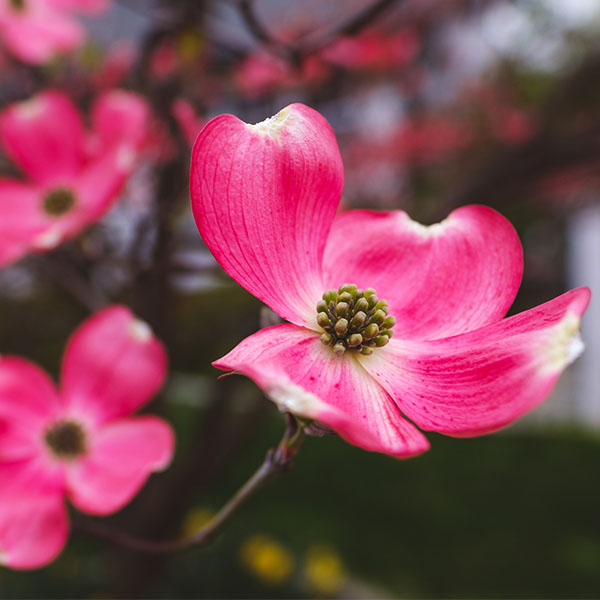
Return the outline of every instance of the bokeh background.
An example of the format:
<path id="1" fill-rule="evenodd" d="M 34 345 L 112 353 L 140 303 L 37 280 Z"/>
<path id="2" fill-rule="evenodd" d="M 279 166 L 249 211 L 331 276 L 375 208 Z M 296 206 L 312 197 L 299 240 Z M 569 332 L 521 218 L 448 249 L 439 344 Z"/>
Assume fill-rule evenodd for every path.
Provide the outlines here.
<path id="1" fill-rule="evenodd" d="M 74 529 L 67 550 L 49 567 L 27 574 L 0 569 L 0 596 L 8 598 L 471 598 L 594 598 L 600 590 L 600 0 L 252 0 L 115 0 L 106 15 L 84 21 L 90 37 L 80 51 L 33 68 L 3 53 L 0 68 L 0 100 L 3 106 L 50 86 L 65 91 L 85 110 L 96 91 L 118 86 L 141 93 L 153 107 L 152 143 L 118 204 L 103 221 L 49 255 L 30 257 L 0 272 L 0 352 L 23 355 L 57 374 L 67 335 L 89 314 L 89 295 L 127 304 L 150 324 L 167 345 L 171 367 L 168 385 L 147 410 L 166 416 L 176 429 L 179 443 L 172 468 L 154 477 L 128 507 L 102 523 L 155 540 L 196 531 L 253 472 L 282 433 L 284 419 L 253 383 L 236 376 L 219 381 L 211 363 L 247 335 L 272 321 L 273 315 L 223 273 L 203 245 L 190 214 L 187 181 L 191 143 L 205 121 L 227 111 L 251 123 L 265 119 L 293 100 L 309 104 L 324 113 L 336 132 L 346 168 L 345 207 L 400 208 L 424 223 L 435 223 L 461 204 L 482 203 L 495 207 L 516 226 L 525 248 L 525 278 L 511 313 L 529 308 L 578 285 L 589 285 L 595 294 L 582 328 L 587 352 L 564 374 L 548 403 L 508 430 L 482 439 L 457 440 L 431 434 L 432 450 L 417 459 L 401 461 L 361 451 L 332 436 L 307 439 L 292 469 L 260 493 L 211 547 L 158 556 L 135 553 L 79 531 L 86 518 L 73 514 Z"/>

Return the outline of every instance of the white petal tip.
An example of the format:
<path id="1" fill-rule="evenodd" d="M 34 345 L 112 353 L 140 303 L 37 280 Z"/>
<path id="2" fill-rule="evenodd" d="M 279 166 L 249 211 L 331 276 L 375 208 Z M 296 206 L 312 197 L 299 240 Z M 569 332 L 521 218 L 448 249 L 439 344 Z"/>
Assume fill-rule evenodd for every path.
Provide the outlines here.
<path id="1" fill-rule="evenodd" d="M 143 342 L 149 341 L 152 337 L 152 330 L 146 322 L 136 319 L 129 324 L 129 332 L 132 337 L 138 341 Z"/>
<path id="2" fill-rule="evenodd" d="M 322 401 L 316 396 L 303 388 L 291 382 L 278 383 L 270 387 L 267 392 L 269 396 L 278 406 L 284 412 L 289 412 L 301 416 L 311 418 L 315 417 L 318 408 L 322 405 Z"/>
<path id="3" fill-rule="evenodd" d="M 407 215 L 405 215 L 406 221 L 413 231 L 417 233 L 424 238 L 432 237 L 441 234 L 452 222 L 447 218 L 437 223 L 429 225 L 424 225 L 412 219 Z"/>
<path id="4" fill-rule="evenodd" d="M 34 119 L 43 113 L 45 109 L 45 105 L 42 99 L 36 97 L 29 100 L 26 100 L 18 104 L 17 111 L 18 117 L 27 120 Z"/>
<path id="5" fill-rule="evenodd" d="M 542 370 L 549 372 L 560 372 L 575 361 L 582 353 L 585 347 L 580 334 L 580 317 L 573 313 L 568 313 L 561 321 L 558 325 L 554 326 L 550 331 L 548 341 L 543 347 L 544 359 Z"/>
<path id="6" fill-rule="evenodd" d="M 246 124 L 248 128 L 257 133 L 275 139 L 279 138 L 282 128 L 290 115 L 289 107 L 286 107 L 273 116 L 268 118 L 261 122 L 254 124 Z"/>
<path id="7" fill-rule="evenodd" d="M 54 248 L 58 246 L 62 241 L 63 237 L 62 232 L 56 229 L 50 229 L 45 232 L 41 234 L 35 239 L 34 244 L 34 248 L 41 250 L 49 250 Z"/>

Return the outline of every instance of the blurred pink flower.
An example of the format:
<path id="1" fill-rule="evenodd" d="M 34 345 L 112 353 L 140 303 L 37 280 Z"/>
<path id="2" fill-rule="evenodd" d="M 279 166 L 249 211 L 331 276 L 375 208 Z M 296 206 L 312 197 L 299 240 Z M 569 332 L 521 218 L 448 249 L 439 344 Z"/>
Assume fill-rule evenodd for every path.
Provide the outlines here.
<path id="1" fill-rule="evenodd" d="M 294 103 L 260 124 L 248 125 L 231 115 L 223 115 L 206 124 L 193 149 L 190 188 L 195 219 L 205 242 L 228 274 L 290 323 L 267 328 L 243 340 L 234 350 L 214 363 L 219 369 L 234 370 L 252 378 L 281 409 L 325 424 L 349 442 L 366 449 L 404 457 L 418 454 L 429 448 L 426 438 L 403 414 L 423 429 L 455 436 L 471 436 L 489 433 L 509 424 L 545 400 L 563 369 L 582 351 L 578 325 L 589 300 L 588 288 L 575 289 L 531 310 L 503 319 L 519 288 L 523 266 L 522 249 L 515 230 L 507 220 L 488 206 L 462 206 L 441 223 L 424 227 L 401 212 L 349 211 L 336 216 L 343 185 L 343 169 L 334 134 L 323 116 L 307 106 Z"/>
<path id="2" fill-rule="evenodd" d="M 0 180 L 0 266 L 11 264 L 29 252 L 49 250 L 79 233 L 82 229 L 101 218 L 114 203 L 133 168 L 147 132 L 149 110 L 145 101 L 135 94 L 113 89 L 99 96 L 92 109 L 92 133 L 86 133 L 79 113 L 71 101 L 59 91 L 46 91 L 27 101 L 11 105 L 0 116 L 0 141 L 6 152 L 28 178 L 27 182 L 7 177 Z"/>
<path id="3" fill-rule="evenodd" d="M 75 506 L 86 513 L 104 515 L 117 511 L 133 498 L 151 473 L 165 468 L 171 460 L 174 442 L 172 430 L 163 420 L 149 415 L 130 416 L 146 403 L 162 385 L 166 371 L 166 355 L 163 346 L 153 335 L 147 324 L 138 320 L 125 307 L 111 306 L 98 312 L 77 329 L 67 345 L 62 368 L 61 387 L 57 389 L 46 373 L 32 363 L 16 357 L 4 356 L 0 359 L 0 563 L 13 568 L 36 568 L 52 561 L 64 545 L 69 530 L 64 498 L 68 497 Z"/>
<path id="4" fill-rule="evenodd" d="M 356 37 L 337 37 L 334 42 L 321 51 L 321 57 L 327 62 L 350 69 L 380 69 L 399 68 L 403 67 L 415 57 L 420 48 L 420 41 L 415 31 L 411 29 L 406 29 L 392 34 L 387 34 L 377 31 L 367 31 Z"/>
<path id="5" fill-rule="evenodd" d="M 172 103 L 172 113 L 188 143 L 192 146 L 198 134 L 206 122 L 198 116 L 194 107 L 187 99 L 179 98 Z"/>
<path id="6" fill-rule="evenodd" d="M 38 64 L 46 62 L 56 54 L 72 51 L 82 44 L 85 38 L 85 29 L 72 17 L 71 12 L 94 14 L 102 12 L 109 6 L 109 0 L 0 0 L 0 40 L 9 52 L 24 62 Z"/>

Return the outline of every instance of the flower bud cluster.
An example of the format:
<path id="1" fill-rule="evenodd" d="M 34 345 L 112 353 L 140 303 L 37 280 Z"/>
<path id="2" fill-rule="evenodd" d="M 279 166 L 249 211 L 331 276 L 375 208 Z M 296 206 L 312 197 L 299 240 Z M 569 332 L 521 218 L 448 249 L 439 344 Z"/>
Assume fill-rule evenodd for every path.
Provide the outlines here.
<path id="1" fill-rule="evenodd" d="M 325 332 L 319 337 L 323 344 L 331 347 L 334 353 L 342 355 L 347 351 L 368 355 L 373 353 L 373 348 L 386 345 L 393 334 L 393 328 L 396 322 L 395 318 L 389 315 L 389 308 L 387 302 L 378 298 L 373 288 L 359 289 L 355 284 L 343 284 L 338 290 L 332 289 L 325 292 L 317 305 L 317 323 Z"/>

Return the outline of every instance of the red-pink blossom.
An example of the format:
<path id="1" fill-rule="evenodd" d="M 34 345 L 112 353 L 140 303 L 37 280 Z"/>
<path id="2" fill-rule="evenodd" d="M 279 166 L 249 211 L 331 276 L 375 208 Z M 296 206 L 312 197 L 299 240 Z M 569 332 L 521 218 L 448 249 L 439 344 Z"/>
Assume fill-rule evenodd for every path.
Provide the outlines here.
<path id="1" fill-rule="evenodd" d="M 179 98 L 172 103 L 172 113 L 180 128 L 187 142 L 192 146 L 199 132 L 205 124 L 205 120 L 200 117 L 191 103 L 187 99 Z"/>
<path id="2" fill-rule="evenodd" d="M 67 345 L 62 368 L 61 384 L 58 389 L 47 374 L 34 364 L 18 357 L 2 356 L 0 362 L 0 563 L 13 568 L 36 568 L 53 560 L 65 544 L 68 533 L 65 497 L 86 514 L 105 515 L 117 511 L 132 499 L 152 472 L 164 469 L 171 460 L 174 442 L 172 430 L 162 419 L 149 415 L 135 416 L 131 414 L 146 404 L 162 385 L 166 371 L 166 355 L 163 345 L 155 338 L 147 324 L 139 320 L 125 307 L 111 306 L 96 313 L 76 330 Z"/>
<path id="3" fill-rule="evenodd" d="M 412 221 L 404 211 L 349 211 L 336 215 L 343 185 L 343 167 L 334 134 L 325 119 L 310 107 L 294 103 L 260 124 L 249 125 L 228 114 L 210 121 L 199 135 L 193 151 L 191 175 L 192 207 L 201 236 L 226 272 L 290 323 L 267 328 L 243 340 L 234 350 L 214 363 L 217 368 L 237 371 L 251 377 L 281 409 L 323 423 L 350 442 L 364 448 L 403 457 L 419 454 L 428 448 L 426 437 L 416 428 L 457 436 L 486 434 L 506 426 L 545 400 L 561 372 L 583 349 L 578 333 L 581 317 L 589 302 L 589 289 L 580 287 L 528 311 L 503 319 L 517 293 L 523 270 L 522 248 L 513 226 L 495 210 L 479 205 L 460 207 L 442 222 L 428 227 Z"/>
<path id="4" fill-rule="evenodd" d="M 72 51 L 81 45 L 85 38 L 85 28 L 70 14 L 74 12 L 96 14 L 106 9 L 110 0 L 0 0 L 0 42 L 12 54 L 24 62 L 38 64 L 46 62 L 56 54 Z"/>
<path id="5" fill-rule="evenodd" d="M 132 170 L 146 134 L 149 110 L 145 101 L 135 94 L 113 89 L 99 96 L 92 107 L 92 132 L 86 133 L 80 114 L 70 100 L 59 91 L 46 91 L 26 101 L 11 105 L 0 116 L 0 141 L 6 153 L 21 170 L 27 179 L 0 178 L 0 266 L 11 264 L 27 253 L 52 249 L 102 217 L 114 203 Z"/>
<path id="6" fill-rule="evenodd" d="M 415 57 L 420 47 L 420 41 L 415 31 L 411 29 L 407 29 L 391 34 L 387 34 L 377 31 L 367 31 L 356 37 L 341 36 L 336 38 L 334 42 L 321 51 L 321 57 L 327 62 L 350 69 L 386 69 L 403 67 Z"/>

